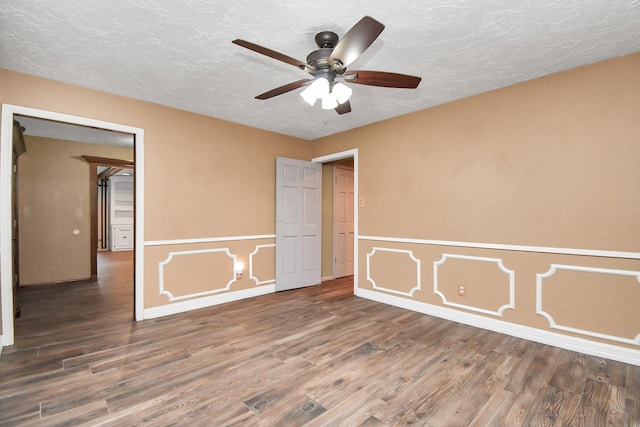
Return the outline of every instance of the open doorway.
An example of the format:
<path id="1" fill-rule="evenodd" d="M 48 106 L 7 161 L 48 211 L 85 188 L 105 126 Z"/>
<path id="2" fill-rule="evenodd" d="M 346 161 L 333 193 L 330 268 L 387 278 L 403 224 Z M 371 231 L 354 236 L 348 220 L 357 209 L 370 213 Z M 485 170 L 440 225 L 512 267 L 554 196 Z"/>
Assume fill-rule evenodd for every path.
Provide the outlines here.
<path id="1" fill-rule="evenodd" d="M 12 188 L 13 176 L 13 132 L 12 125 L 15 118 L 26 117 L 99 130 L 109 133 L 120 133 L 130 135 L 135 143 L 134 154 L 134 159 L 140 159 L 135 165 L 136 184 L 135 189 L 135 203 L 136 217 L 134 221 L 135 227 L 134 308 L 136 320 L 141 320 L 143 316 L 143 297 L 142 276 L 143 254 L 143 196 L 144 192 L 143 173 L 143 129 L 58 113 L 4 104 L 2 110 L 2 125 L 0 147 L 0 191 L 3 209 L 0 218 L 0 282 L 2 301 L 2 345 L 11 345 L 14 341 L 14 318 L 15 310 L 14 295 L 15 269 L 13 265 L 15 255 L 12 248 L 13 236 L 13 219 L 9 212 L 8 207 L 12 206 L 14 192 Z M 73 227 L 70 232 L 75 235 L 80 234 Z"/>
<path id="2" fill-rule="evenodd" d="M 322 250 L 322 272 L 323 280 L 329 280 L 353 274 L 354 284 L 354 294 L 357 294 L 358 284 L 358 262 L 357 258 L 358 220 L 358 149 L 353 149 L 312 159 L 312 162 L 323 164 L 323 221 Z M 336 177 L 334 169 L 352 172 L 350 181 L 346 186 L 351 188 L 343 196 L 343 203 L 348 200 L 343 207 L 343 215 L 350 216 L 351 225 L 341 229 L 337 229 L 341 225 L 333 223 L 338 219 L 334 217 L 334 181 Z M 338 251 L 344 251 L 340 255 Z"/>
<path id="3" fill-rule="evenodd" d="M 354 180 L 353 157 L 332 162 L 323 163 L 322 168 L 323 181 L 322 190 L 323 194 L 322 207 L 322 277 L 324 281 L 353 275 L 354 269 L 353 261 L 354 257 L 353 251 L 354 237 Z"/>
<path id="4" fill-rule="evenodd" d="M 20 250 L 14 250 L 14 258 L 20 259 L 14 274 L 20 276 L 20 286 L 97 281 L 98 217 L 98 185 L 111 183 L 98 175 L 97 169 L 104 164 L 133 168 L 134 139 L 132 134 L 128 134 L 33 118 L 28 116 L 14 115 L 14 120 L 24 131 L 25 150 L 16 163 L 14 170 L 16 214 L 13 223 L 15 241 Z M 133 229 L 133 172 L 121 179 L 128 178 L 127 219 L 128 228 Z M 133 240 L 129 247 L 133 250 Z"/>

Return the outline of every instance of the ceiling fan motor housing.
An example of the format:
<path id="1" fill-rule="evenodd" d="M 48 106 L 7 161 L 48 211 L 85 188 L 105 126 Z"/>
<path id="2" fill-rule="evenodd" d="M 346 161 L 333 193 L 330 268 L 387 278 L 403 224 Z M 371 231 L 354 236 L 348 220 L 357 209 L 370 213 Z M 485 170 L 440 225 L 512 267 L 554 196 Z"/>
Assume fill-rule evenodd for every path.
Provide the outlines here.
<path id="1" fill-rule="evenodd" d="M 324 31 L 316 34 L 315 39 L 319 49 L 312 52 L 307 56 L 308 71 L 313 75 L 317 76 L 319 71 L 323 73 L 326 72 L 336 72 L 340 74 L 344 73 L 344 69 L 341 65 L 340 61 L 334 58 L 333 63 L 329 64 L 329 59 L 339 39 L 336 33 L 329 31 Z"/>
<path id="2" fill-rule="evenodd" d="M 331 67 L 329 64 L 328 60 L 334 48 L 321 48 L 310 53 L 307 57 L 307 64 L 316 70 L 327 69 Z"/>

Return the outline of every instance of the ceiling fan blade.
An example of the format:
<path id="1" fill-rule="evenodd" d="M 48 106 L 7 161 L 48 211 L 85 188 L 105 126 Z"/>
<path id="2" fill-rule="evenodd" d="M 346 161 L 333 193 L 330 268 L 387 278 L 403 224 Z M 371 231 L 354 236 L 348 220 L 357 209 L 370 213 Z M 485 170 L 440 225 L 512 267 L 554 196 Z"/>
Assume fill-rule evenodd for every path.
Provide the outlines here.
<path id="1" fill-rule="evenodd" d="M 402 74 L 388 72 L 374 71 L 352 70 L 345 73 L 345 81 L 352 83 L 375 86 L 394 88 L 401 88 L 414 89 L 419 85 L 421 78 L 419 77 Z"/>
<path id="2" fill-rule="evenodd" d="M 335 111 L 339 114 L 344 114 L 350 112 L 351 112 L 351 106 L 349 101 L 348 100 L 342 104 L 339 104 L 335 109 Z"/>
<path id="3" fill-rule="evenodd" d="M 306 63 L 296 59 L 275 51 L 250 42 L 240 39 L 236 39 L 231 42 L 235 44 L 246 48 L 261 54 L 268 56 L 272 58 L 295 66 L 302 69 L 305 69 L 307 65 Z"/>
<path id="4" fill-rule="evenodd" d="M 350 29 L 340 40 L 334 48 L 329 58 L 329 64 L 333 64 L 334 59 L 340 61 L 343 67 L 346 67 L 356 59 L 374 42 L 385 27 L 383 24 L 368 16 L 365 16 Z"/>
<path id="5" fill-rule="evenodd" d="M 303 79 L 298 81 L 287 84 L 271 90 L 261 94 L 255 97 L 257 99 L 264 100 L 286 93 L 301 87 L 312 79 Z"/>

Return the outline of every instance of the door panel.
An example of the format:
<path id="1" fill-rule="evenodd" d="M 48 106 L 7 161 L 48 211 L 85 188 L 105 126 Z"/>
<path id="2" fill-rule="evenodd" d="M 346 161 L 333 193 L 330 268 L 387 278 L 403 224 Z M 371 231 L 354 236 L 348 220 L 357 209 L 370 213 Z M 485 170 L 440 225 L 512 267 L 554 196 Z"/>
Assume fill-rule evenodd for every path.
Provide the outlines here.
<path id="1" fill-rule="evenodd" d="M 321 227 L 321 165 L 300 160 L 277 157 L 276 163 L 276 291 L 280 291 L 319 284 L 321 273 L 320 261 Z"/>
<path id="2" fill-rule="evenodd" d="M 316 248 L 318 246 L 317 237 L 307 235 L 303 237 L 303 241 L 304 247 L 303 252 L 303 268 L 304 272 L 312 272 L 316 269 L 317 265 L 316 258 L 317 257 Z"/>
<path id="3" fill-rule="evenodd" d="M 284 214 L 283 221 L 287 224 L 295 224 L 297 220 L 297 187 L 284 186 L 283 189 L 283 210 Z"/>
<path id="4" fill-rule="evenodd" d="M 296 262 L 297 254 L 296 243 L 297 239 L 296 236 L 283 236 L 282 242 L 283 262 L 283 269 L 285 274 L 291 274 L 296 272 Z"/>

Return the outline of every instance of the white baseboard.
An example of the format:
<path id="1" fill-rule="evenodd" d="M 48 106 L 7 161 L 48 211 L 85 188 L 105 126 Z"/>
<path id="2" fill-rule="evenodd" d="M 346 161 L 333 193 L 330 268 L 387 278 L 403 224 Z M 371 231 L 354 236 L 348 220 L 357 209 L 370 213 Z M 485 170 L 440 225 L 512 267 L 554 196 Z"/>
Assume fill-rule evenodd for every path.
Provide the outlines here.
<path id="1" fill-rule="evenodd" d="M 333 275 L 329 276 L 321 277 L 321 283 L 327 281 L 333 280 L 336 278 Z"/>
<path id="2" fill-rule="evenodd" d="M 621 362 L 633 365 L 640 366 L 640 350 L 637 350 L 566 335 L 503 321 L 439 306 L 398 297 L 375 291 L 357 288 L 356 292 L 357 296 L 378 302 L 430 315 L 444 319 L 532 341 L 565 349 Z"/>
<path id="3" fill-rule="evenodd" d="M 244 299 L 270 294 L 275 292 L 275 284 L 271 284 L 237 291 L 229 292 L 222 294 L 169 304 L 162 306 L 150 308 L 144 310 L 144 319 L 150 319 L 184 312 L 208 307 Z"/>

